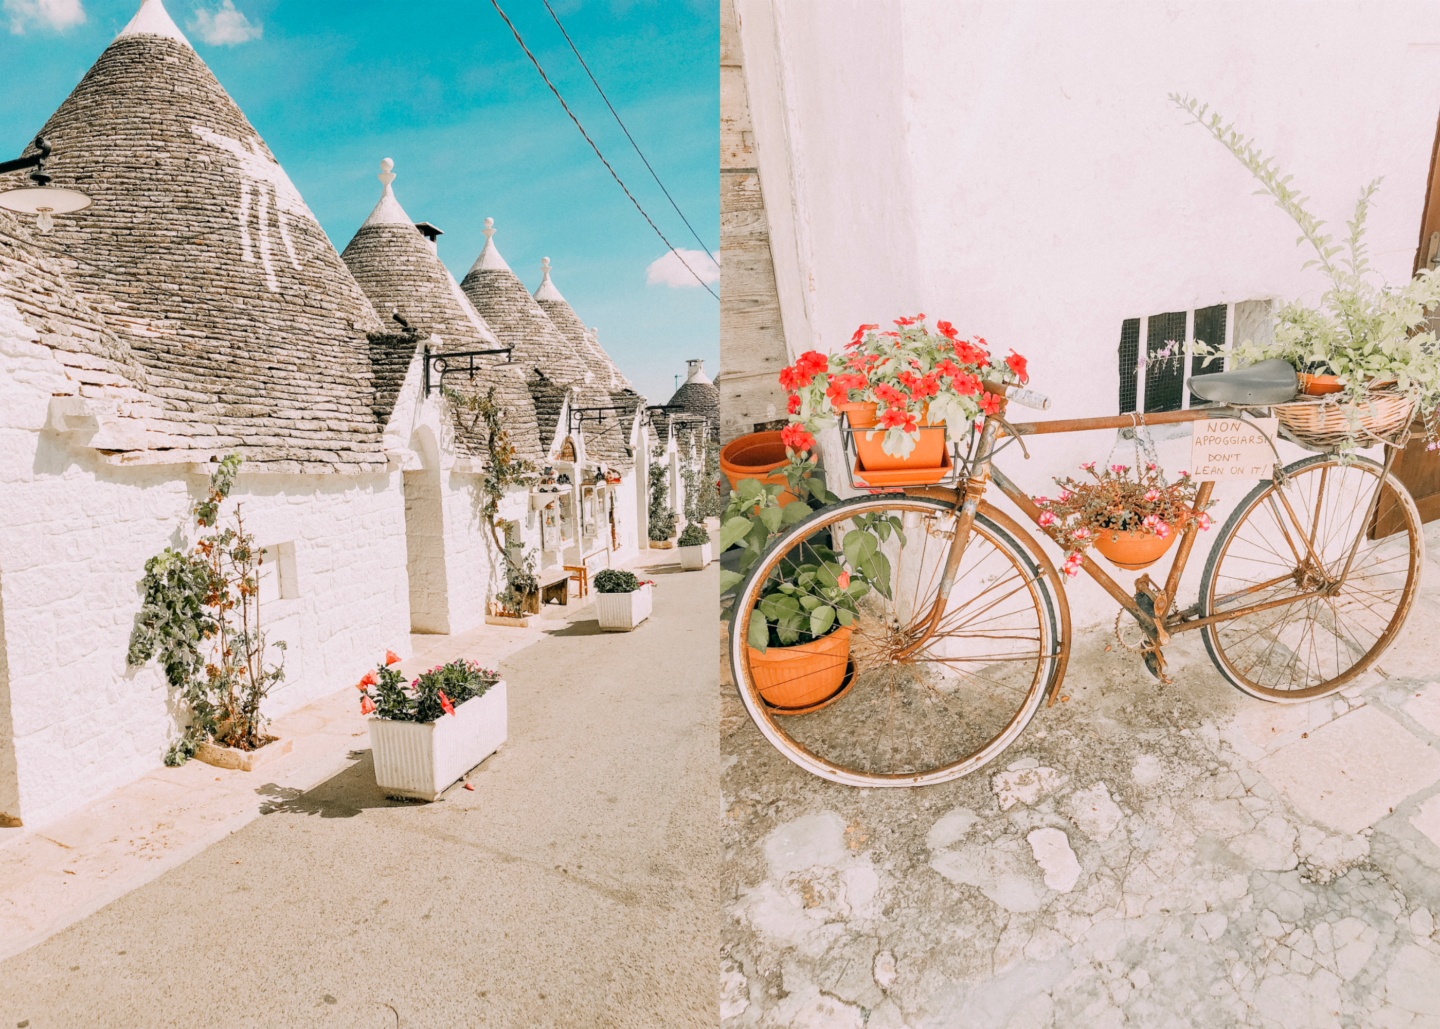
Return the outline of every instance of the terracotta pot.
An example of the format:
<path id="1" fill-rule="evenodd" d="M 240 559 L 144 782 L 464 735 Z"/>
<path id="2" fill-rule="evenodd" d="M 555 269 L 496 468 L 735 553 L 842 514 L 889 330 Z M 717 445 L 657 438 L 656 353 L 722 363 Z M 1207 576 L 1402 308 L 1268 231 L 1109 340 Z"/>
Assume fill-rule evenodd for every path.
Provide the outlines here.
<path id="1" fill-rule="evenodd" d="M 1306 395 L 1316 396 L 1340 392 L 1344 387 L 1339 381 L 1339 376 L 1302 373 L 1298 373 L 1301 392 Z"/>
<path id="2" fill-rule="evenodd" d="M 755 478 L 765 485 L 774 484 L 785 485 L 787 481 L 784 475 L 776 471 L 787 464 L 786 448 L 780 430 L 744 435 L 725 445 L 720 452 L 720 466 L 733 488 L 737 490 L 740 479 Z M 781 493 L 777 499 L 782 507 L 796 498 L 787 491 Z"/>
<path id="3" fill-rule="evenodd" d="M 752 675 L 763 699 L 776 708 L 799 709 L 815 705 L 837 693 L 845 679 L 852 627 L 841 627 L 827 635 L 811 642 L 784 647 L 770 646 L 764 654 L 753 648 L 748 649 Z"/>
<path id="4" fill-rule="evenodd" d="M 1140 570 L 1148 567 L 1164 556 L 1179 534 L 1173 530 L 1163 538 L 1151 532 L 1109 529 L 1096 530 L 1094 546 L 1105 558 L 1118 567 L 1129 570 Z"/>
<path id="5" fill-rule="evenodd" d="M 915 447 L 907 457 L 895 457 L 883 451 L 884 430 L 877 431 L 872 439 L 867 439 L 868 431 L 878 425 L 877 402 L 849 402 L 838 406 L 837 410 L 846 412 L 851 427 L 857 430 L 853 436 L 861 469 L 865 471 L 883 471 L 901 469 L 932 469 L 940 467 L 944 462 L 946 452 L 944 423 L 935 423 L 939 427 L 922 429 Z M 923 427 L 930 426 L 927 405 L 918 424 Z"/>

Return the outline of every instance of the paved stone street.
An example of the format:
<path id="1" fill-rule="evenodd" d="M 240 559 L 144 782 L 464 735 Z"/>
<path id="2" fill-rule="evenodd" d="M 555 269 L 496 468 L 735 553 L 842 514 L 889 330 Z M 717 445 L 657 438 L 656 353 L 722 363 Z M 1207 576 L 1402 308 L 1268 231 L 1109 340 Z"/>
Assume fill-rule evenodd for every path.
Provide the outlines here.
<path id="1" fill-rule="evenodd" d="M 641 572 L 657 581 L 654 615 L 633 633 L 599 633 L 592 605 L 576 611 L 500 664 L 509 685 L 509 743 L 468 776 L 473 792 L 456 785 L 435 805 L 389 801 L 376 788 L 368 745 L 362 735 L 341 771 L 313 789 L 285 787 L 264 768 L 250 775 L 247 792 L 262 813 L 201 853 L 0 966 L 0 1025 L 34 1027 L 369 1027 L 714 1026 L 717 1021 L 715 984 L 718 749 L 710 664 L 694 662 L 694 652 L 713 638 L 718 570 L 681 574 L 672 551 L 654 551 Z M 415 660 L 490 656 L 455 639 L 432 637 L 435 647 Z M 192 762 L 178 773 L 240 777 Z"/>
<path id="2" fill-rule="evenodd" d="M 996 762 L 960 782 L 922 789 L 856 790 L 809 777 L 763 742 L 728 685 L 722 687 L 722 784 L 726 799 L 721 1013 L 726 1027 L 1042 1029 L 1077 1026 L 1437 1029 L 1440 1021 L 1440 746 L 1440 531 L 1429 527 L 1426 586 L 1397 645 L 1357 684 L 1331 699 L 1286 708 L 1247 698 L 1218 677 L 1197 638 L 1167 650 L 1176 683 L 1161 688 L 1106 630 L 1080 633 L 1060 703 L 1039 713 L 1020 740 Z"/>

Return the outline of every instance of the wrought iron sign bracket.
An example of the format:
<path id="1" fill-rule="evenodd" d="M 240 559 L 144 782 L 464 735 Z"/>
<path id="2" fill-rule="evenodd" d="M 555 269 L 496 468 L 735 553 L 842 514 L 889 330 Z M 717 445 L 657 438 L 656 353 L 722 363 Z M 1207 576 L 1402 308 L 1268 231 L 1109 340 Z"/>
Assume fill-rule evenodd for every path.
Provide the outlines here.
<path id="1" fill-rule="evenodd" d="M 47 186 L 52 178 L 44 172 L 45 163 L 52 151 L 51 145 L 42 137 L 36 137 L 34 145 L 39 149 L 39 153 L 10 161 L 0 162 L 0 174 L 31 168 L 37 169 L 28 177 L 39 186 Z"/>
<path id="2" fill-rule="evenodd" d="M 465 371 L 472 380 L 477 369 L 475 358 L 484 356 L 505 355 L 508 360 L 513 348 L 504 348 L 436 353 L 427 345 L 423 353 L 423 377 L 424 395 L 428 396 L 432 391 L 443 387 L 444 374 Z M 450 368 L 450 362 L 462 358 L 467 359 L 468 363 L 463 367 Z"/>
<path id="3" fill-rule="evenodd" d="M 589 421 L 603 424 L 605 412 L 619 412 L 624 413 L 632 409 L 615 406 L 607 407 L 592 407 L 570 408 L 569 413 L 569 420 L 568 431 L 572 433 Z"/>

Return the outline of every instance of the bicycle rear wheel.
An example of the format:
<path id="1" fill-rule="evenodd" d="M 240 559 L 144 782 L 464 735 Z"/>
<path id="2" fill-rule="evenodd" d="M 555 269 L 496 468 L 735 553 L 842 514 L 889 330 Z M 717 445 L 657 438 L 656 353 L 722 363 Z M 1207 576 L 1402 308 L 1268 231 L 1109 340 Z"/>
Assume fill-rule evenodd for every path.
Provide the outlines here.
<path id="1" fill-rule="evenodd" d="M 1272 482 L 1261 482 L 1232 513 L 1210 553 L 1201 583 L 1202 617 L 1275 601 L 1277 606 L 1202 627 L 1201 632 L 1212 661 L 1229 682 L 1254 697 L 1280 703 L 1302 702 L 1337 692 L 1375 662 L 1395 639 L 1412 605 L 1425 556 L 1419 514 L 1406 487 L 1374 461 L 1358 457 L 1347 465 L 1333 455 L 1320 455 L 1289 465 L 1284 497 Z M 1400 525 L 1398 531 L 1378 540 L 1367 536 L 1379 522 Z M 1377 489 L 1379 519 L 1368 517 Z M 1285 602 L 1308 593 L 1320 595 Z"/>
<path id="2" fill-rule="evenodd" d="M 1058 662 L 1056 605 L 1049 584 L 1021 543 L 985 515 L 977 515 L 939 623 L 929 635 L 922 633 L 936 601 L 957 518 L 953 506 L 934 499 L 893 495 L 859 498 L 818 511 L 777 539 L 738 589 L 730 636 L 731 665 L 742 702 L 764 737 L 794 763 L 827 780 L 859 786 L 910 786 L 950 781 L 979 768 L 1011 744 L 1035 713 Z M 830 632 L 793 631 L 782 646 L 773 635 L 764 658 L 750 643 L 751 621 L 762 618 L 780 583 L 795 584 L 803 573 L 836 555 L 867 584 L 849 626 Z M 829 653 L 808 662 L 809 674 L 826 663 L 835 693 L 795 714 L 774 705 L 777 687 L 792 686 L 802 673 L 785 671 L 782 659 L 791 648 L 809 644 Z M 857 532 L 882 536 L 872 562 L 857 544 L 847 550 L 845 539 Z"/>

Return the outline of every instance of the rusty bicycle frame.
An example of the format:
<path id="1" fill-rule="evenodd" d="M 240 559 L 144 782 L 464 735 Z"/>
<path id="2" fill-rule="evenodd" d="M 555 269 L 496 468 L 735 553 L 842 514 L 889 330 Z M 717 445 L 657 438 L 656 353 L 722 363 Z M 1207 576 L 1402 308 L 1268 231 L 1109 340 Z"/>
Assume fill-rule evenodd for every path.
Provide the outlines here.
<path id="1" fill-rule="evenodd" d="M 910 643 L 893 657 L 900 661 L 923 648 L 941 620 L 975 519 L 990 480 L 1044 533 L 1053 539 L 1057 532 L 1039 525 L 1040 511 L 1028 494 L 991 463 L 996 441 L 1002 433 L 1020 440 L 1027 436 L 1193 422 L 1213 418 L 1254 416 L 1255 409 L 1221 406 L 1196 410 L 1077 419 L 1011 423 L 994 414 L 986 417 L 969 476 L 961 486 L 904 487 L 893 491 L 954 504 L 959 515 L 937 595 L 928 618 L 914 627 Z M 1137 621 L 1146 638 L 1140 651 L 1155 677 L 1165 679 L 1163 649 L 1174 634 L 1270 609 L 1337 593 L 1348 575 L 1360 543 L 1375 516 L 1386 475 L 1390 474 L 1398 449 L 1387 445 L 1382 475 L 1338 579 L 1327 579 L 1319 588 L 1287 597 L 1200 617 L 1203 599 L 1182 610 L 1173 610 L 1175 595 L 1200 529 L 1193 518 L 1180 538 L 1163 589 L 1143 573 L 1135 581 L 1136 594 L 1130 595 L 1086 554 L 1080 567 Z M 1324 568 L 1315 552 L 1315 525 L 1307 529 L 1282 489 L 1276 491 L 1299 541 L 1291 538 L 1284 521 L 1277 518 L 1298 564 L 1310 562 L 1317 568 Z M 1048 704 L 1053 704 L 1069 661 L 1071 633 L 1068 605 L 1062 603 L 1057 663 L 1049 689 Z M 1036 547 L 1031 549 L 1043 575 L 1049 578 L 1063 597 L 1064 585 L 1052 562 Z M 1230 603 L 1292 577 L 1289 573 L 1216 600 Z M 1200 482 L 1193 509 L 1198 514 L 1208 506 L 1214 482 Z M 1013 521 L 987 504 L 986 515 L 1004 522 Z M 1277 455 L 1276 474 L 1281 467 Z"/>

